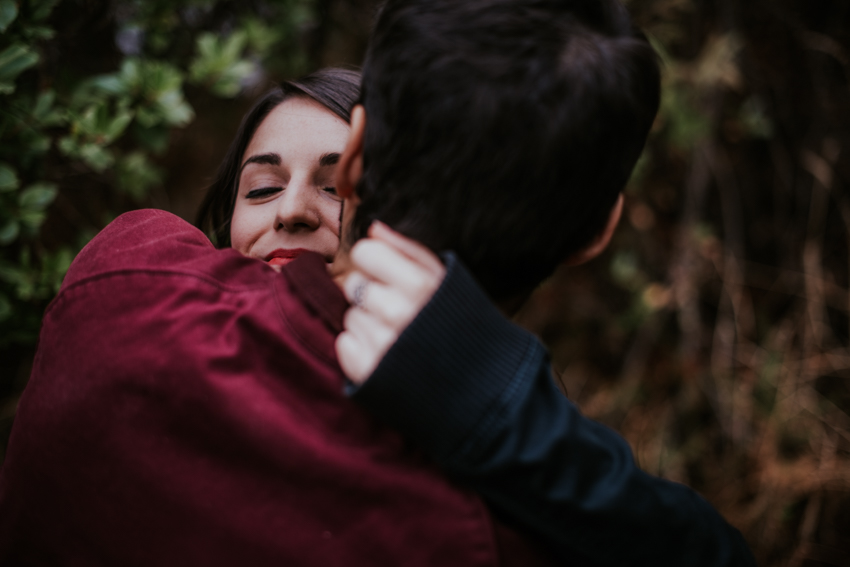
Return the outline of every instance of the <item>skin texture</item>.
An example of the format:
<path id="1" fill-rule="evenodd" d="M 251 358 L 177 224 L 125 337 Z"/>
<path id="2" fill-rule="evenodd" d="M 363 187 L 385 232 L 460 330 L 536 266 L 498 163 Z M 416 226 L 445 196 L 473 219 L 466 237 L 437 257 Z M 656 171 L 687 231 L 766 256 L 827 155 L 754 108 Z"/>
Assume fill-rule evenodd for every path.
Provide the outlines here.
<path id="1" fill-rule="evenodd" d="M 278 269 L 303 250 L 318 252 L 329 262 L 333 260 L 339 244 L 340 199 L 335 188 L 336 163 L 346 144 L 349 134 L 348 124 L 316 102 L 305 98 L 292 98 L 277 106 L 259 126 L 243 156 L 239 185 L 231 226 L 232 247 L 245 255 L 268 261 L 272 267 Z M 284 253 L 276 258 L 269 257 L 278 249 Z"/>

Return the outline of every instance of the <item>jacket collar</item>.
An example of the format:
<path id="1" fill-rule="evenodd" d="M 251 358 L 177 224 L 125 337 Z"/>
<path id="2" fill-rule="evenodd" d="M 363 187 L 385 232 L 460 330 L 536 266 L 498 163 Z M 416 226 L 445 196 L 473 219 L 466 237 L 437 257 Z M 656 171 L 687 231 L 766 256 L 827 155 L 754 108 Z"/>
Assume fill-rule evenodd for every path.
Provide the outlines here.
<path id="1" fill-rule="evenodd" d="M 349 305 L 342 291 L 329 275 L 326 263 L 320 254 L 310 252 L 302 254 L 283 268 L 282 272 L 290 282 L 294 291 L 300 298 L 306 307 L 316 313 L 335 334 L 342 332 L 343 328 L 343 317 Z"/>

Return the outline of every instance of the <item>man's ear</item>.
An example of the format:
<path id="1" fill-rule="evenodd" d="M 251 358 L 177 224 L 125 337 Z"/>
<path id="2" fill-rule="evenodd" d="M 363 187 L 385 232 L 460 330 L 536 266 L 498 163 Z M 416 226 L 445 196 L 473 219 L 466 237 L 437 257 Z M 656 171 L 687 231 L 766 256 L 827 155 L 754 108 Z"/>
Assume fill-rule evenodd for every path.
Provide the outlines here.
<path id="1" fill-rule="evenodd" d="M 598 256 L 607 246 L 612 238 L 622 213 L 624 202 L 624 198 L 622 193 L 620 193 L 616 202 L 612 208 L 605 226 L 597 235 L 586 247 L 567 258 L 562 264 L 566 266 L 576 266 L 584 263 Z"/>
<path id="2" fill-rule="evenodd" d="M 365 108 L 361 105 L 356 105 L 351 112 L 351 128 L 349 138 L 345 149 L 338 162 L 336 169 L 336 185 L 337 193 L 344 199 L 349 199 L 353 197 L 355 188 L 362 175 L 363 169 L 363 138 L 366 120 Z"/>

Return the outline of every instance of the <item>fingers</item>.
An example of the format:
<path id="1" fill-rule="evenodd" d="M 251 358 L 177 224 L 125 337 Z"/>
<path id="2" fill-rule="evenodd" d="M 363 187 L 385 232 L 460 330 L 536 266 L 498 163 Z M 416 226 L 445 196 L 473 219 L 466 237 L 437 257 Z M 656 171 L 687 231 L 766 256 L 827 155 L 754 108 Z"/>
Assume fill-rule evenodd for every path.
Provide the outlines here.
<path id="1" fill-rule="evenodd" d="M 393 231 L 381 223 L 375 222 L 369 229 L 369 238 L 359 241 L 352 249 L 350 255 L 353 269 L 343 284 L 344 294 L 353 306 L 347 311 L 344 322 L 344 330 L 337 339 L 336 348 L 340 365 L 350 380 L 358 384 L 366 380 L 400 335 L 435 293 L 445 277 L 445 269 L 437 256 L 424 246 Z"/>
<path id="2" fill-rule="evenodd" d="M 370 226 L 368 239 L 362 240 L 355 245 L 350 256 L 355 266 L 372 278 L 389 284 L 406 286 L 415 285 L 422 279 L 429 280 L 436 278 L 441 282 L 446 270 L 439 258 L 426 247 L 393 231 L 382 223 L 376 221 Z"/>
<path id="3" fill-rule="evenodd" d="M 350 304 L 356 307 L 364 307 L 368 290 L 368 285 L 372 281 L 359 271 L 354 271 L 346 277 L 343 286 L 343 292 Z"/>
<path id="4" fill-rule="evenodd" d="M 394 231 L 384 224 L 379 221 L 374 221 L 370 227 L 368 233 L 370 237 L 386 243 L 416 262 L 426 269 L 438 271 L 442 270 L 442 264 L 437 256 L 429 249 L 420 243 L 405 237 Z"/>
<path id="5" fill-rule="evenodd" d="M 384 242 L 372 239 L 366 239 L 358 242 L 351 250 L 351 260 L 355 268 L 361 271 L 369 278 L 389 285 L 400 286 L 406 288 L 417 285 L 426 273 L 416 262 Z"/>
<path id="6" fill-rule="evenodd" d="M 349 311 L 362 310 L 379 318 L 385 323 L 391 325 L 395 328 L 402 329 L 410 323 L 421 308 L 420 304 L 431 296 L 422 299 L 409 297 L 401 290 L 386 285 L 368 278 L 362 272 L 356 271 L 350 274 L 343 284 L 343 292 L 350 303 L 356 308 Z"/>
<path id="7" fill-rule="evenodd" d="M 376 366 L 372 366 L 373 362 L 370 358 L 364 356 L 364 352 L 356 336 L 348 332 L 343 332 L 337 338 L 335 345 L 338 360 L 341 368 L 346 376 L 355 384 L 360 385 L 370 376 L 372 371 Z"/>
<path id="8" fill-rule="evenodd" d="M 353 334 L 357 339 L 360 346 L 370 352 L 383 354 L 396 339 L 396 334 L 377 316 L 359 309 L 349 309 L 346 313 L 344 321 L 345 331 Z"/>
<path id="9" fill-rule="evenodd" d="M 377 285 L 382 285 L 378 282 L 368 277 L 358 270 L 353 270 L 346 278 L 343 284 L 343 292 L 350 304 L 356 307 L 365 308 L 366 300 L 368 296 Z"/>
<path id="10" fill-rule="evenodd" d="M 374 371 L 380 361 L 395 341 L 397 337 L 395 330 L 384 322 L 380 318 L 361 309 L 349 309 L 345 315 L 344 324 L 345 331 L 339 335 L 336 341 L 336 349 L 341 368 L 351 381 L 357 384 L 362 384 Z"/>

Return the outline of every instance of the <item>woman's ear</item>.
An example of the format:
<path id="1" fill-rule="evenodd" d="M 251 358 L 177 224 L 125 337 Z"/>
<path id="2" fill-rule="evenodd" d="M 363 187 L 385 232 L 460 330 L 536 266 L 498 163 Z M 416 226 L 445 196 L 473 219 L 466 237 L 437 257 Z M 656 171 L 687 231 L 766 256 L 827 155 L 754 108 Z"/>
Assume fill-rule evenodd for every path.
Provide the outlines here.
<path id="1" fill-rule="evenodd" d="M 624 198 L 622 193 L 620 193 L 616 202 L 612 208 L 605 226 L 597 235 L 586 247 L 567 258 L 562 264 L 566 266 L 574 266 L 582 264 L 596 257 L 606 248 L 614 234 L 622 213 L 624 202 Z"/>
<path id="2" fill-rule="evenodd" d="M 336 168 L 336 185 L 337 193 L 344 199 L 349 199 L 353 197 L 356 186 L 362 176 L 363 168 L 363 138 L 366 120 L 365 108 L 361 105 L 356 105 L 351 112 L 351 128 L 349 138 L 344 151 L 340 158 Z"/>

